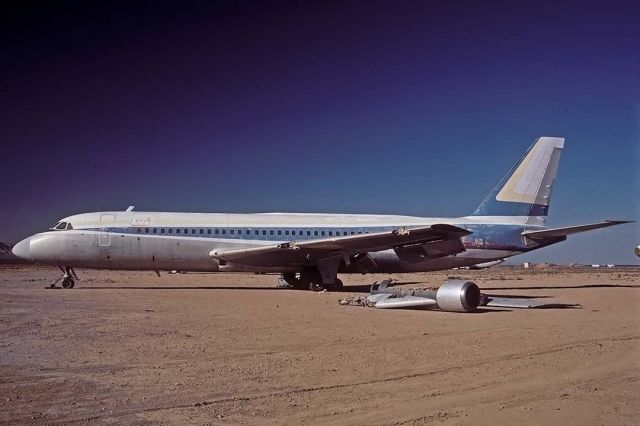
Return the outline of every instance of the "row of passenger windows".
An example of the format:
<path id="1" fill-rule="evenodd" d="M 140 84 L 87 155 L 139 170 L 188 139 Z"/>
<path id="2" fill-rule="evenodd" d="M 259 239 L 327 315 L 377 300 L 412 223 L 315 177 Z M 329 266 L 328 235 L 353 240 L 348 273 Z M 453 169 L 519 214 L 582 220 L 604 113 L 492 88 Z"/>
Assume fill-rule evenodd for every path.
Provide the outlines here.
<path id="1" fill-rule="evenodd" d="M 288 236 L 334 236 L 362 234 L 362 232 L 350 231 L 301 230 L 261 229 L 250 230 L 232 229 L 201 229 L 191 228 L 187 229 L 183 228 L 137 228 L 137 233 L 170 234 L 182 234 L 233 235 L 247 235 L 264 236 L 268 235 L 272 236 L 276 235 L 281 236 L 283 235 Z"/>

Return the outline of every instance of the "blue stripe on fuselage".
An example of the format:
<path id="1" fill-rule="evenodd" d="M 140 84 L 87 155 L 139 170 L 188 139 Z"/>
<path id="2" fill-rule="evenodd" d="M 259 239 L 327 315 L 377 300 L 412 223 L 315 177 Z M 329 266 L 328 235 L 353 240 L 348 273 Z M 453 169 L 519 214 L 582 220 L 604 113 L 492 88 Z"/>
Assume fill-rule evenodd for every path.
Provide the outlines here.
<path id="1" fill-rule="evenodd" d="M 268 228 L 262 227 L 152 227 L 123 227 L 91 228 L 85 230 L 98 231 L 143 236 L 149 236 L 203 238 L 238 240 L 249 243 L 253 241 L 271 241 L 275 242 L 290 241 L 300 241 L 342 237 L 361 234 L 387 232 L 409 225 L 397 225 L 395 226 L 334 227 L 314 228 L 308 227 Z M 471 224 L 467 225 L 455 224 L 472 232 L 472 234 L 461 238 L 466 248 L 521 251 L 531 249 L 524 242 L 522 235 L 524 229 L 523 225 L 499 224 Z"/>
<path id="2" fill-rule="evenodd" d="M 484 202 L 471 216 L 547 216 L 549 205 L 536 204 L 513 202 L 507 202 L 494 200 L 490 200 Z"/>

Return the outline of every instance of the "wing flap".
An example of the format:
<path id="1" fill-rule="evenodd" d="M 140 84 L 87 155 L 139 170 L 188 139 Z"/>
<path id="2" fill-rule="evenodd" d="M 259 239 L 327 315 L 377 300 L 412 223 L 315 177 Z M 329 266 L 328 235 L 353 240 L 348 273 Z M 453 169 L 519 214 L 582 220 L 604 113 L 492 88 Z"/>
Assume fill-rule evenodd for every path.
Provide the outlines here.
<path id="1" fill-rule="evenodd" d="M 570 304 L 553 302 L 549 302 L 544 300 L 520 298 L 499 297 L 487 296 L 487 300 L 482 306 L 506 308 L 527 309 L 540 309 L 563 308 L 581 308 L 581 305 L 577 304 Z"/>

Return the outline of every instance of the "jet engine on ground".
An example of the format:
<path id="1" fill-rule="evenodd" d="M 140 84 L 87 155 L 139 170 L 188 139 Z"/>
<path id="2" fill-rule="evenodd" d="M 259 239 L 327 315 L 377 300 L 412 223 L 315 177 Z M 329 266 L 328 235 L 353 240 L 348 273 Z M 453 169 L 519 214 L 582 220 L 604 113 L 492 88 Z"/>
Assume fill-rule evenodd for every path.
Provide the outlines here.
<path id="1" fill-rule="evenodd" d="M 398 287 L 389 287 L 391 280 L 386 280 L 381 283 L 372 285 L 371 294 L 363 300 L 353 300 L 345 299 L 343 304 L 362 304 L 383 309 L 396 308 L 429 307 L 451 312 L 474 312 L 481 303 L 481 293 L 479 287 L 471 281 L 459 280 L 447 280 L 438 289 L 424 288 L 405 289 Z"/>

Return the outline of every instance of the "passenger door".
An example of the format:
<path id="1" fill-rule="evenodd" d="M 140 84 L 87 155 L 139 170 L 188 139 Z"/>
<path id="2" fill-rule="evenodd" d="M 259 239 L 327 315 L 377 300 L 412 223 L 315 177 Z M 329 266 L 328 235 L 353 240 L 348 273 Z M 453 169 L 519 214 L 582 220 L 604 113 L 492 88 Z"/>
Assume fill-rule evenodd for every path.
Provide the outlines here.
<path id="1" fill-rule="evenodd" d="M 111 229 L 115 223 L 116 216 L 111 214 L 103 214 L 100 218 L 100 231 L 98 239 L 99 246 L 106 247 L 110 246 L 111 242 Z"/>

